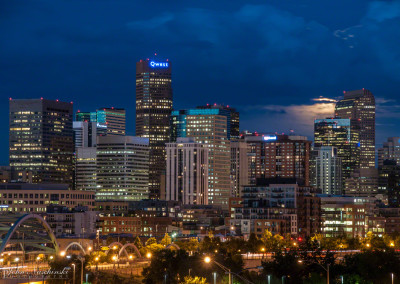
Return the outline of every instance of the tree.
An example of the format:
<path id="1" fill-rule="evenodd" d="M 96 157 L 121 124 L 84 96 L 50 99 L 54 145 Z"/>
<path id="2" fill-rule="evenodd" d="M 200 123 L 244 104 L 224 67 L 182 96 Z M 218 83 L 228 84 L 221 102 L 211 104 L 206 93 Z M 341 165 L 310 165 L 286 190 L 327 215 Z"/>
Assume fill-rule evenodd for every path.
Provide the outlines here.
<path id="1" fill-rule="evenodd" d="M 140 250 L 142 247 L 143 249 L 143 245 L 140 238 L 137 236 L 134 241 L 134 245 Z"/>
<path id="2" fill-rule="evenodd" d="M 198 276 L 194 277 L 187 276 L 183 279 L 185 280 L 179 284 L 207 284 L 206 278 L 200 277 L 196 277 Z"/>
<path id="3" fill-rule="evenodd" d="M 148 246 L 152 244 L 157 244 L 157 240 L 153 237 L 149 238 L 146 242 L 145 245 Z"/>
<path id="4" fill-rule="evenodd" d="M 263 245 L 263 242 L 257 238 L 257 236 L 253 233 L 251 233 L 249 238 L 247 242 L 247 250 L 250 252 L 254 253 L 258 253 Z"/>
<path id="5" fill-rule="evenodd" d="M 160 242 L 160 244 L 166 247 L 167 246 L 172 243 L 172 240 L 168 233 L 165 233 L 164 237 L 163 238 Z"/>

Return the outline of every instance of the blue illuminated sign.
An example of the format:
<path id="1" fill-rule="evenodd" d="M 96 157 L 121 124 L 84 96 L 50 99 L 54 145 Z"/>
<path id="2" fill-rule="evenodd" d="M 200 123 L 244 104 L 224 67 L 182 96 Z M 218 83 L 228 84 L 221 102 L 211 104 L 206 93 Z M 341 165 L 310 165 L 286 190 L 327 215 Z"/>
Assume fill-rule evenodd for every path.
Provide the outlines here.
<path id="1" fill-rule="evenodd" d="M 265 135 L 264 137 L 263 135 L 263 140 L 266 141 L 272 141 L 277 140 L 277 136 L 275 135 Z"/>
<path id="2" fill-rule="evenodd" d="M 160 62 L 150 61 L 150 66 L 154 68 L 158 68 L 156 67 L 163 68 L 167 68 L 169 67 L 169 63 L 167 62 Z"/>

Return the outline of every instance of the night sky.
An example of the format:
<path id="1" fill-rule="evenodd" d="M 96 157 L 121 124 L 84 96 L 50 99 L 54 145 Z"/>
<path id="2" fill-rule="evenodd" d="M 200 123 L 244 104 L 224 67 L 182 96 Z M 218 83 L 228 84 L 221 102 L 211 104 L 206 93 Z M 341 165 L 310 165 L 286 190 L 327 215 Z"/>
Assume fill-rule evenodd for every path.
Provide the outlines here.
<path id="1" fill-rule="evenodd" d="M 287 132 L 291 129 L 312 139 L 313 119 L 332 115 L 333 100 L 340 98 L 344 90 L 367 88 L 373 92 L 377 100 L 377 144 L 382 143 L 388 136 L 400 136 L 400 1 L 335 0 L 315 1 L 288 0 L 260 1 L 164 1 L 100 1 L 22 1 L 15 0 L 0 2 L 0 91 L 1 95 L 0 128 L 0 164 L 8 165 L 8 98 L 47 98 L 74 102 L 75 110 L 91 111 L 104 106 L 127 108 L 127 134 L 134 135 L 135 99 L 135 62 L 144 58 L 169 59 L 173 67 L 174 109 L 181 109 L 214 102 L 227 104 L 238 109 L 241 115 L 241 129 L 271 132 Z"/>

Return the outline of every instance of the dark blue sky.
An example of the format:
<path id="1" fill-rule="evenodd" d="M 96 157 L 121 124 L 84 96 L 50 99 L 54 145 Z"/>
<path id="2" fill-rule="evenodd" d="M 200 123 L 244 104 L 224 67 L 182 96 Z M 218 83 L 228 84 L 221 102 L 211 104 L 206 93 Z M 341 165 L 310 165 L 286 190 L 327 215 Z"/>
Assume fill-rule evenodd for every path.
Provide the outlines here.
<path id="1" fill-rule="evenodd" d="M 0 162 L 6 165 L 8 161 L 8 98 L 48 98 L 74 102 L 75 110 L 89 111 L 103 106 L 126 107 L 128 115 L 128 134 L 134 134 L 135 84 L 135 62 L 140 59 L 150 57 L 156 52 L 160 58 L 168 58 L 173 64 L 174 105 L 176 109 L 217 102 L 237 107 L 241 113 L 241 129 L 287 132 L 291 128 L 312 138 L 312 118 L 330 116 L 333 104 L 328 101 L 314 101 L 319 97 L 339 99 L 343 90 L 369 88 L 377 97 L 377 142 L 381 143 L 386 137 L 400 135 L 400 47 L 400 1 L 335 0 L 317 1 L 286 0 L 256 1 L 132 1 L 53 1 L 13 1 L 0 2 L 0 91 L 1 95 L 0 128 Z"/>

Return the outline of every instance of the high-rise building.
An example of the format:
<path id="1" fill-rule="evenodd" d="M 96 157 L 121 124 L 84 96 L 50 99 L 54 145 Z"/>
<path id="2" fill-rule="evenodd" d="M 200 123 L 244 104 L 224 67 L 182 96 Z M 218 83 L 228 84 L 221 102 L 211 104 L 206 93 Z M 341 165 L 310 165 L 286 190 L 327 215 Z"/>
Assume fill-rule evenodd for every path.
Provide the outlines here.
<path id="1" fill-rule="evenodd" d="M 180 201 L 184 204 L 208 204 L 208 153 L 209 149 L 200 143 L 196 143 L 193 138 L 178 138 L 176 143 L 167 143 L 166 146 L 167 159 L 166 174 L 166 200 L 171 200 Z"/>
<path id="2" fill-rule="evenodd" d="M 179 124 L 180 130 L 178 133 L 184 137 L 193 137 L 196 142 L 203 144 L 209 148 L 208 184 L 209 188 L 208 197 L 208 204 L 219 205 L 224 209 L 228 209 L 229 198 L 231 193 L 230 178 L 230 142 L 228 139 L 227 115 L 220 114 L 220 109 L 188 109 L 190 110 L 172 111 L 172 128 Z"/>
<path id="3" fill-rule="evenodd" d="M 231 141 L 231 176 L 230 174 L 231 182 L 231 196 L 236 197 L 240 197 L 241 188 L 246 185 L 250 185 L 249 172 L 249 155 L 250 149 L 249 144 L 244 141 L 238 140 L 240 141 Z"/>
<path id="4" fill-rule="evenodd" d="M 263 135 L 257 134 L 248 134 L 241 137 L 249 144 L 250 152 L 249 178 L 251 184 L 255 184 L 258 178 L 273 178 L 277 177 L 284 178 L 295 178 L 303 185 L 309 186 L 309 165 L 311 146 L 311 141 L 307 140 L 307 137 L 301 136 L 295 136 L 268 134 Z"/>
<path id="5" fill-rule="evenodd" d="M 363 89 L 354 91 L 344 92 L 344 98 L 337 103 L 335 109 L 335 116 L 345 119 L 350 119 L 352 124 L 358 125 L 360 136 L 360 168 L 375 168 L 375 99 L 373 95 L 369 90 Z"/>
<path id="6" fill-rule="evenodd" d="M 330 146 L 337 148 L 337 156 L 341 158 L 342 166 L 342 177 L 343 179 L 342 188 L 344 187 L 345 179 L 349 178 L 354 170 L 358 169 L 360 164 L 360 149 L 359 126 L 353 124 L 353 121 L 349 119 L 331 118 L 325 119 L 316 119 L 314 123 L 314 141 L 315 147 Z"/>
<path id="7" fill-rule="evenodd" d="M 40 99 L 20 99 L 16 100 L 10 99 L 9 130 L 9 155 L 10 165 L 14 171 L 32 171 L 33 183 L 65 183 L 72 187 L 73 179 L 73 160 L 74 146 L 72 125 L 73 107 L 72 103 Z"/>
<path id="8" fill-rule="evenodd" d="M 158 198 L 163 188 L 165 177 L 166 157 L 165 152 L 165 145 L 170 139 L 170 118 L 172 107 L 172 102 L 171 65 L 170 61 L 159 62 L 147 60 L 140 60 L 136 65 L 136 135 L 140 137 L 148 138 L 150 150 L 149 179 L 150 198 Z"/>
<path id="9" fill-rule="evenodd" d="M 375 168 L 361 168 L 356 170 L 351 174 L 350 178 L 347 178 L 345 182 L 345 188 L 344 190 L 346 195 L 352 196 L 375 197 L 378 193 L 378 170 Z"/>
<path id="10" fill-rule="evenodd" d="M 383 165 L 379 166 L 378 171 L 379 176 L 378 179 L 378 192 L 384 196 L 383 198 L 390 207 L 396 207 L 396 208 L 400 207 L 400 165 L 396 163 L 396 161 L 388 159 L 383 160 Z"/>
<path id="11" fill-rule="evenodd" d="M 230 105 L 224 106 L 226 105 L 216 104 L 208 104 L 204 106 L 199 106 L 196 108 L 201 109 L 218 109 L 220 110 L 220 114 L 224 114 L 227 116 L 228 128 L 228 139 L 231 140 L 235 140 L 239 139 L 240 134 L 239 125 L 240 120 L 239 116 L 239 112 L 235 109 L 228 106 Z"/>
<path id="12" fill-rule="evenodd" d="M 124 136 L 126 133 L 126 113 L 125 109 L 112 107 L 110 108 L 102 108 L 90 113 L 90 122 L 97 122 L 96 125 L 99 130 L 106 128 L 103 133 L 99 132 L 98 135 L 117 136 Z"/>
<path id="13" fill-rule="evenodd" d="M 329 146 L 323 146 L 321 147 L 316 147 L 312 150 L 311 159 L 312 166 L 313 170 L 312 181 L 312 185 L 321 190 L 325 194 L 333 194 L 338 195 L 342 194 L 342 189 L 343 181 L 341 173 L 342 169 L 341 159 L 338 155 L 337 148 Z"/>
<path id="14" fill-rule="evenodd" d="M 389 137 L 386 142 L 383 143 L 383 147 L 378 149 L 378 166 L 383 166 L 385 160 L 391 160 L 396 161 L 397 164 L 400 165 L 400 137 Z"/>
<path id="15" fill-rule="evenodd" d="M 129 136 L 99 136 L 97 139 L 97 161 L 96 166 L 97 168 L 96 183 L 97 190 L 96 195 L 96 199 L 101 200 L 139 200 L 148 198 L 148 176 L 149 158 L 148 139 L 139 137 Z"/>
<path id="16" fill-rule="evenodd" d="M 89 190 L 94 191 L 98 188 L 96 186 L 97 164 L 97 160 L 96 147 L 82 147 L 76 148 L 75 169 L 75 190 Z"/>
<path id="17" fill-rule="evenodd" d="M 75 121 L 74 120 L 73 125 L 75 148 L 86 147 L 95 147 L 96 145 L 96 141 L 98 133 L 98 129 L 97 124 L 96 122 L 86 121 Z M 106 127 L 98 127 L 101 129 L 106 129 Z"/>

